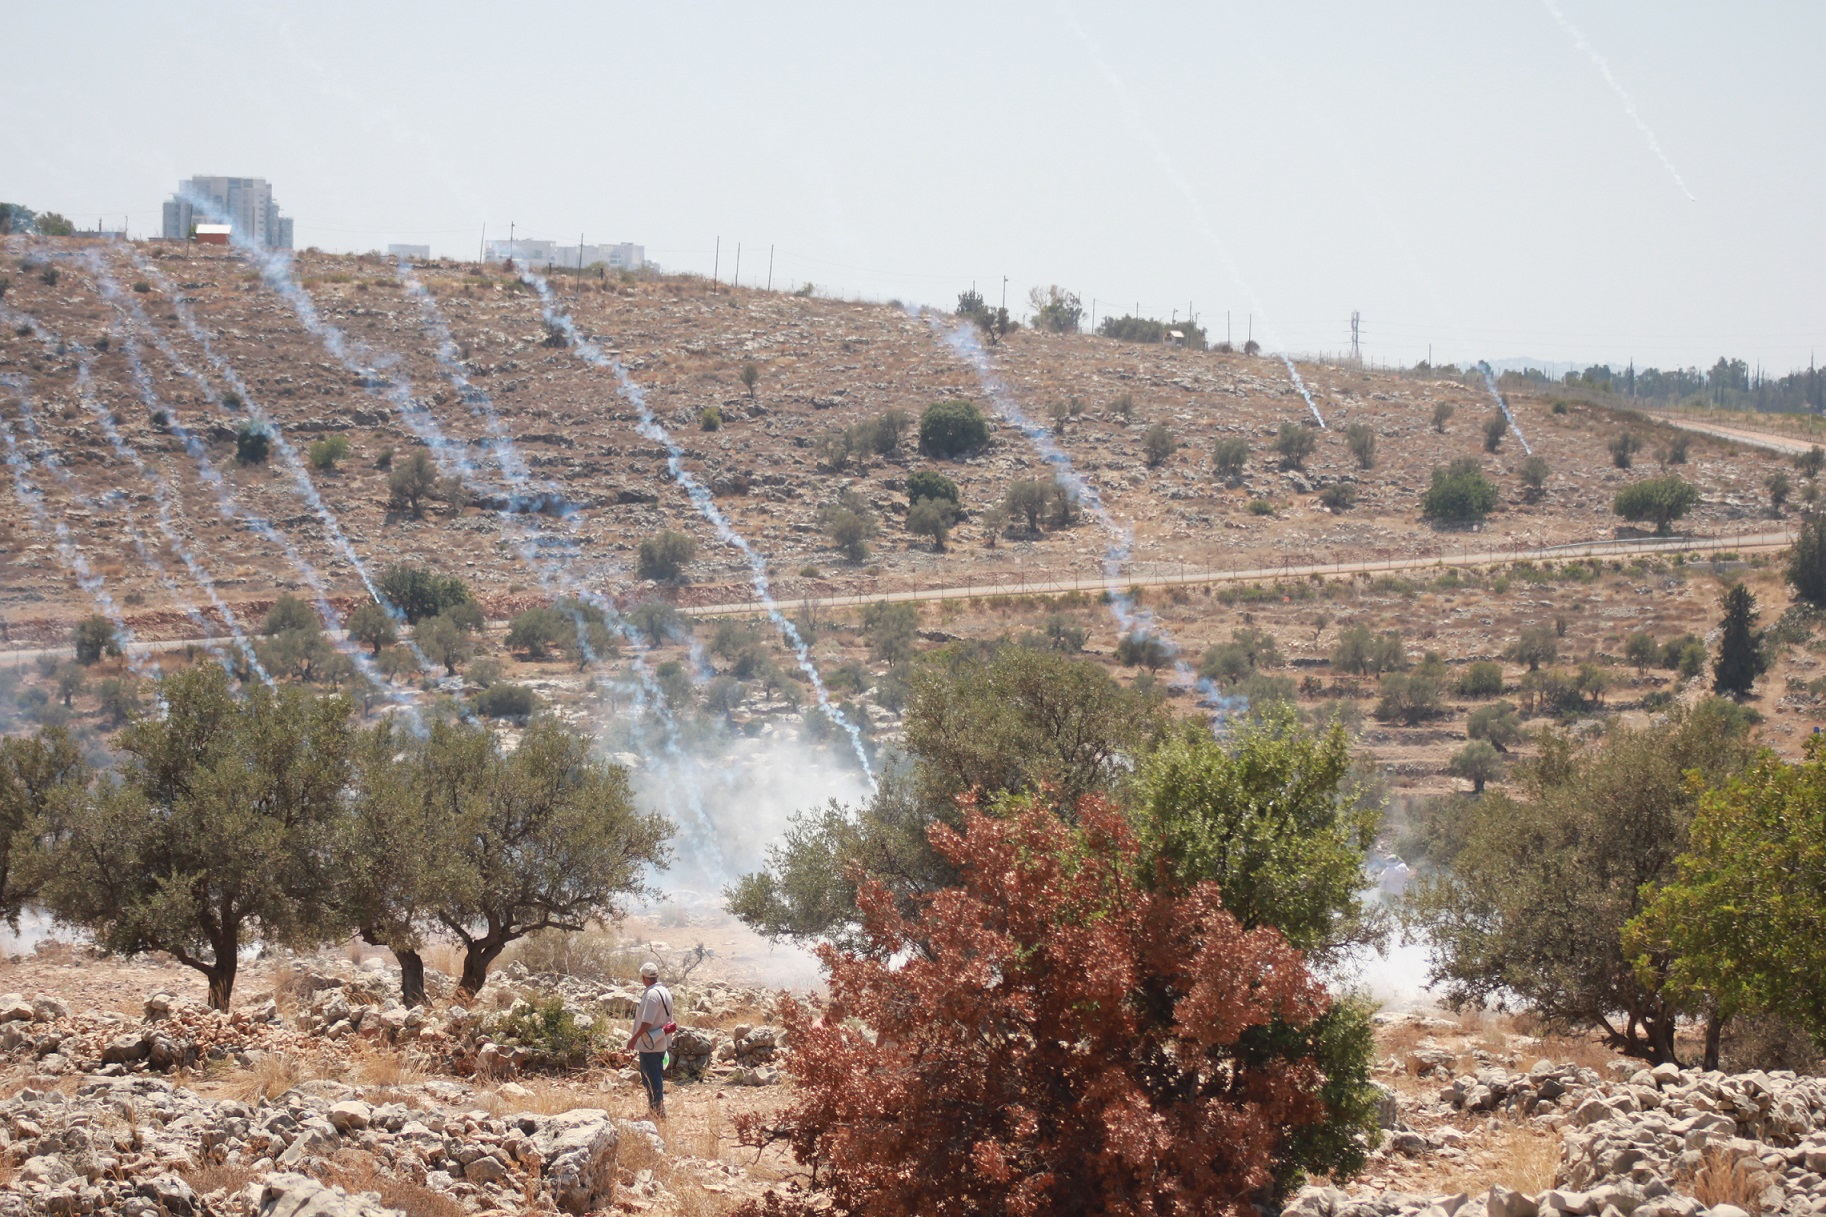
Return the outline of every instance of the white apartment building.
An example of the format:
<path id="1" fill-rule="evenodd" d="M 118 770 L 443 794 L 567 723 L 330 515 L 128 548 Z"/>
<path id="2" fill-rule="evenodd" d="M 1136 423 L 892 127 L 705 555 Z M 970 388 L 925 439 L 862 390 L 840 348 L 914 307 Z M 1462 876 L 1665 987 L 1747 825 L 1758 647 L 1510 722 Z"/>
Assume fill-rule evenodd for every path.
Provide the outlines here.
<path id="1" fill-rule="evenodd" d="M 548 240 L 517 239 L 487 241 L 486 260 L 490 263 L 502 263 L 511 257 L 517 265 L 544 269 L 589 267 L 604 265 L 613 270 L 639 270 L 645 266 L 644 246 L 631 243 L 605 245 L 569 244 Z"/>
<path id="2" fill-rule="evenodd" d="M 268 249 L 293 249 L 293 220 L 280 213 L 266 179 L 216 176 L 200 176 L 180 182 L 177 193 L 163 206 L 163 236 L 168 239 L 189 239 L 196 224 L 220 221 L 224 217 L 236 233 L 245 235 Z"/>

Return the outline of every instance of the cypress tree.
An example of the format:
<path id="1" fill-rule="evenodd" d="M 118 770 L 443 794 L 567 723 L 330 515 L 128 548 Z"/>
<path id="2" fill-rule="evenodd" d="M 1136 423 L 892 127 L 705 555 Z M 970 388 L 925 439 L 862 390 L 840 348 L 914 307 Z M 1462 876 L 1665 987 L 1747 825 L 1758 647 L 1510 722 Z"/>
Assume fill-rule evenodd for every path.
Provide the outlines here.
<path id="1" fill-rule="evenodd" d="M 1755 628 L 1758 618 L 1754 595 L 1744 586 L 1739 584 L 1727 590 L 1722 601 L 1724 609 L 1718 653 L 1714 663 L 1714 691 L 1720 695 L 1746 696 L 1751 692 L 1754 682 L 1767 668 L 1769 663 L 1762 632 Z"/>

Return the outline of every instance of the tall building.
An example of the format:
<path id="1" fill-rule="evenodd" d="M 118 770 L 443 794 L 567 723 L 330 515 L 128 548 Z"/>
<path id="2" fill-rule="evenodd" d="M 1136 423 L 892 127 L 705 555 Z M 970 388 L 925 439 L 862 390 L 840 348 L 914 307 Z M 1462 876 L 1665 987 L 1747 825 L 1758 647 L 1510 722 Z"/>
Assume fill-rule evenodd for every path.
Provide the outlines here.
<path id="1" fill-rule="evenodd" d="M 271 249 L 293 249 L 293 220 L 280 213 L 269 184 L 264 178 L 198 177 L 181 182 L 177 193 L 163 205 L 163 235 L 168 239 L 188 239 L 197 223 L 215 222 L 224 216 L 235 232 Z"/>
<path id="2" fill-rule="evenodd" d="M 601 264 L 615 270 L 641 270 L 645 265 L 644 246 L 631 243 L 604 245 L 568 245 L 550 240 L 519 239 L 487 241 L 486 260 L 491 263 L 500 263 L 511 257 L 518 265 L 542 268 L 587 268 Z"/>

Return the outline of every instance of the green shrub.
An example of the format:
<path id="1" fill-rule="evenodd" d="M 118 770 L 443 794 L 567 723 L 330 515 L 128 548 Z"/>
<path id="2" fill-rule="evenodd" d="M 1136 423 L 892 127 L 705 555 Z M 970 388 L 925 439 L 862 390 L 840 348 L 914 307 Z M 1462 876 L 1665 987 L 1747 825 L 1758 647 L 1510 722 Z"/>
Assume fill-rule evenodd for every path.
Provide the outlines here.
<path id="1" fill-rule="evenodd" d="M 387 568 L 378 579 L 379 590 L 384 597 L 404 614 L 409 624 L 414 624 L 421 619 L 436 616 L 459 605 L 474 605 L 473 598 L 465 582 L 459 576 L 439 574 L 427 568 L 407 563 L 402 563 Z"/>
<path id="2" fill-rule="evenodd" d="M 118 656 L 122 654 L 122 646 L 114 625 L 104 616 L 98 614 L 89 616 L 78 623 L 73 632 L 73 646 L 77 663 L 86 666 L 99 662 L 103 655 Z"/>
<path id="3" fill-rule="evenodd" d="M 1367 469 L 1373 468 L 1375 463 L 1377 439 L 1374 429 L 1367 423 L 1357 422 L 1349 425 L 1345 436 L 1347 446 L 1357 461 L 1360 468 Z"/>
<path id="4" fill-rule="evenodd" d="M 669 583 L 682 582 L 686 567 L 695 555 L 695 542 L 686 534 L 673 530 L 665 530 L 642 541 L 638 549 L 637 574 L 641 579 Z"/>
<path id="5" fill-rule="evenodd" d="M 922 499 L 940 499 L 948 501 L 954 506 L 961 506 L 961 495 L 955 482 L 941 473 L 931 470 L 920 470 L 909 474 L 906 480 L 906 492 L 910 506 Z"/>
<path id="6" fill-rule="evenodd" d="M 1498 504 L 1498 489 L 1473 458 L 1458 458 L 1447 467 L 1433 469 L 1431 485 L 1423 497 L 1423 516 L 1436 522 L 1451 525 L 1462 525 L 1480 522 Z"/>
<path id="7" fill-rule="evenodd" d="M 1537 455 L 1530 455 L 1523 460 L 1517 470 L 1517 476 L 1525 488 L 1530 498 L 1537 498 L 1542 494 L 1549 472 L 1549 467 L 1545 459 Z"/>
<path id="8" fill-rule="evenodd" d="M 1390 672 L 1381 679 L 1380 696 L 1373 713 L 1379 721 L 1396 721 L 1411 725 L 1440 714 L 1444 711 L 1437 682 L 1426 675 Z"/>
<path id="9" fill-rule="evenodd" d="M 1626 487 L 1617 494 L 1613 502 L 1614 513 L 1628 520 L 1653 522 L 1657 533 L 1665 533 L 1672 522 L 1685 515 L 1699 500 L 1699 489 L 1677 475 L 1669 474 L 1642 480 Z"/>
<path id="10" fill-rule="evenodd" d="M 1246 509 L 1255 516 L 1271 516 L 1275 514 L 1275 510 L 1273 504 L 1267 500 L 1258 498 L 1250 501 Z"/>
<path id="11" fill-rule="evenodd" d="M 1354 484 L 1341 482 L 1329 485 L 1321 490 L 1318 497 L 1321 504 L 1332 511 L 1342 511 L 1355 507 L 1357 500 L 1357 489 Z"/>
<path id="12" fill-rule="evenodd" d="M 487 1022 L 490 1036 L 503 1045 L 524 1049 L 528 1054 L 525 1068 L 538 1072 L 572 1071 L 584 1067 L 597 1050 L 608 1045 L 603 1023 L 599 1018 L 587 1026 L 581 1024 L 559 995 L 540 1000 L 518 1002 L 506 1013 Z"/>
<path id="13" fill-rule="evenodd" d="M 1489 453 L 1497 453 L 1508 429 L 1508 420 L 1500 411 L 1486 420 L 1483 439 L 1484 450 Z"/>
<path id="14" fill-rule="evenodd" d="M 937 402 L 923 412 L 919 427 L 919 446 L 922 453 L 938 459 L 956 459 L 983 447 L 989 440 L 989 424 L 975 403 L 960 399 Z"/>
<path id="15" fill-rule="evenodd" d="M 1607 446 L 1614 464 L 1618 469 L 1629 469 L 1633 464 L 1635 454 L 1640 450 L 1642 443 L 1640 439 L 1630 432 L 1624 432 L 1614 437 Z"/>
<path id="16" fill-rule="evenodd" d="M 716 406 L 708 406 L 701 411 L 699 417 L 699 427 L 704 432 L 715 432 L 721 429 L 724 421 L 720 408 Z"/>
<path id="17" fill-rule="evenodd" d="M 1240 436 L 1220 438 L 1214 445 L 1212 457 L 1213 469 L 1217 477 L 1234 484 L 1241 479 L 1248 456 L 1249 447 L 1246 439 Z"/>
<path id="18" fill-rule="evenodd" d="M 1456 407 L 1450 403 L 1440 402 L 1435 406 L 1432 418 L 1435 430 L 1441 434 L 1445 433 L 1447 423 L 1456 411 Z"/>
<path id="19" fill-rule="evenodd" d="M 1156 468 L 1165 462 L 1177 446 L 1170 429 L 1161 424 L 1156 424 L 1148 428 L 1144 435 L 1143 446 L 1144 461 L 1148 468 Z"/>
<path id="20" fill-rule="evenodd" d="M 1303 469 L 1305 461 L 1316 448 L 1316 438 L 1312 428 L 1300 422 L 1286 422 L 1281 425 L 1276 438 L 1275 448 L 1285 468 Z"/>
<path id="21" fill-rule="evenodd" d="M 264 425 L 249 421 L 240 426 L 236 434 L 236 462 L 243 465 L 263 464 L 269 458 L 272 441 L 271 431 Z"/>
<path id="22" fill-rule="evenodd" d="M 350 453 L 350 446 L 348 440 L 339 434 L 321 437 L 310 444 L 308 451 L 309 460 L 313 468 L 323 471 L 332 470 L 339 461 L 347 458 Z"/>
<path id="23" fill-rule="evenodd" d="M 1501 665 L 1491 661 L 1476 661 L 1469 665 L 1460 676 L 1456 688 L 1459 695 L 1478 698 L 1499 696 L 1504 690 L 1504 674 Z"/>
<path id="24" fill-rule="evenodd" d="M 537 698 L 531 689 L 524 686 L 502 682 L 491 685 L 474 696 L 471 702 L 472 708 L 477 715 L 487 718 L 523 720 L 531 716 L 537 705 Z"/>

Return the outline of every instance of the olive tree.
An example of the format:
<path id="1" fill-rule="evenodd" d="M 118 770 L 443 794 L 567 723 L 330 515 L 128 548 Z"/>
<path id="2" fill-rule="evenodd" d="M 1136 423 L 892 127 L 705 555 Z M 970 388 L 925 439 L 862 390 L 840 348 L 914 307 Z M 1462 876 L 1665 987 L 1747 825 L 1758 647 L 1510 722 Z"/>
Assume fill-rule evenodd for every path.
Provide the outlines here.
<path id="1" fill-rule="evenodd" d="M 126 761 L 118 775 L 65 786 L 47 801 L 33 834 L 40 839 L 27 868 L 43 905 L 63 924 L 81 928 L 104 950 L 122 954 L 161 950 L 206 976 L 210 1007 L 228 1009 L 242 948 L 255 936 L 267 943 L 302 946 L 318 944 L 334 934 L 332 840 L 351 778 L 355 735 L 348 700 L 256 685 L 237 693 L 219 667 L 175 673 L 160 684 L 166 715 L 133 722 L 118 739 Z"/>
<path id="2" fill-rule="evenodd" d="M 471 998 L 485 985 L 489 968 L 510 943 L 542 929 L 583 930 L 590 921 L 619 916 L 621 899 L 645 893 L 644 870 L 668 862 L 670 826 L 661 816 L 637 812 L 625 769 L 590 757 L 586 741 L 550 720 L 534 722 L 510 754 L 483 725 L 436 723 L 423 746 L 408 757 L 416 787 L 435 812 L 436 833 L 427 846 L 448 853 L 449 881 L 437 884 L 432 918 L 465 948 L 459 991 Z"/>

